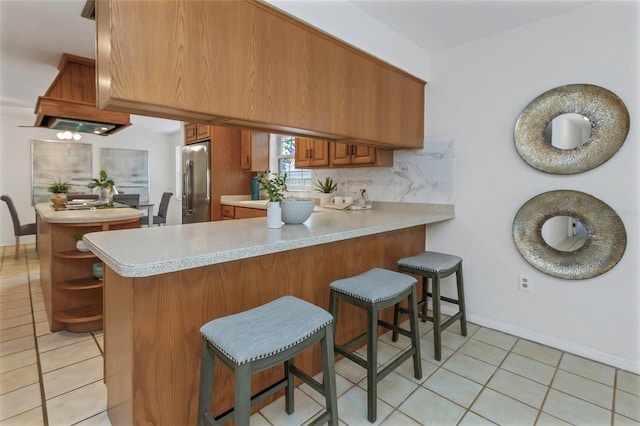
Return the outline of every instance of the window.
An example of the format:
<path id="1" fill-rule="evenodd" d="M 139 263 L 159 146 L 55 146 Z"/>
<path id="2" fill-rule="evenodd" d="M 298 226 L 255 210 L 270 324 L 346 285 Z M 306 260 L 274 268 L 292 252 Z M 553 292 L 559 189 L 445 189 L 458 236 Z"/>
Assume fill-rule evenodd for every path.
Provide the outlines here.
<path id="1" fill-rule="evenodd" d="M 276 135 L 276 149 L 275 149 L 277 164 L 277 170 L 282 174 L 287 173 L 287 186 L 291 189 L 302 189 L 309 190 L 312 186 L 312 172 L 308 169 L 297 169 L 295 166 L 295 137 L 286 135 Z"/>

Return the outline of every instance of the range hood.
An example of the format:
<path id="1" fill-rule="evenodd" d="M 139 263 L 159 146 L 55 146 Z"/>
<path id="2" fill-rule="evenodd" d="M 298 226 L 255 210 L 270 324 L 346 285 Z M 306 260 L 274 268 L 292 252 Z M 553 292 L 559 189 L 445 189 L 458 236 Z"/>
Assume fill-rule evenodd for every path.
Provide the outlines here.
<path id="1" fill-rule="evenodd" d="M 35 109 L 36 119 L 35 126 L 61 130 L 66 130 L 107 136 L 131 125 L 130 115 L 126 113 L 98 110 L 96 106 L 95 60 L 64 53 L 58 66 L 59 72 L 44 96 L 39 96 Z"/>

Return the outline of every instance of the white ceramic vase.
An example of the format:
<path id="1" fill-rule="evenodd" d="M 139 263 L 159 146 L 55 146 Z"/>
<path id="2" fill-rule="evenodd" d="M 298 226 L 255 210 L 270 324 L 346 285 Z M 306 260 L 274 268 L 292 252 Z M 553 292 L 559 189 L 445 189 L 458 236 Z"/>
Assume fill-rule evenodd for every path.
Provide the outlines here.
<path id="1" fill-rule="evenodd" d="M 322 206 L 327 205 L 331 203 L 332 193 L 321 193 L 320 196 L 320 205 Z"/>
<path id="2" fill-rule="evenodd" d="M 282 227 L 281 214 L 281 207 L 279 202 L 269 201 L 267 209 L 267 228 L 272 229 L 278 229 Z"/>

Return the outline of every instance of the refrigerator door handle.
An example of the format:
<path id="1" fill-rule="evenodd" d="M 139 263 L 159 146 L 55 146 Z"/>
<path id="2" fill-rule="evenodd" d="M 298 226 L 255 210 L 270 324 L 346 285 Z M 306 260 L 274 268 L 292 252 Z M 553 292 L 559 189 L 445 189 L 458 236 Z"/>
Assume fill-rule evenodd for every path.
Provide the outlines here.
<path id="1" fill-rule="evenodd" d="M 189 202 L 191 194 L 190 195 L 189 180 L 188 178 L 189 174 L 189 166 L 190 162 L 188 159 L 184 164 L 184 168 L 182 176 L 183 184 L 183 192 L 184 214 L 190 215 L 190 204 Z"/>
<path id="2" fill-rule="evenodd" d="M 193 186 L 194 172 L 194 165 L 193 160 L 189 160 L 187 170 L 187 188 L 188 192 L 187 205 L 187 214 L 189 215 L 193 214 L 193 200 L 194 190 Z"/>

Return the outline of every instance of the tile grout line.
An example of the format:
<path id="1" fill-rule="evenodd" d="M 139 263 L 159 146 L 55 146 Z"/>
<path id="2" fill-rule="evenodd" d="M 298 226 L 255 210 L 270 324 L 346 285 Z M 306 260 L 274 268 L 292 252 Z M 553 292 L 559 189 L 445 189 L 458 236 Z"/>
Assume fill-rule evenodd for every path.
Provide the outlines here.
<path id="1" fill-rule="evenodd" d="M 43 418 L 43 425 L 48 426 L 49 425 L 47 408 L 46 407 L 46 398 L 43 379 L 44 380 L 41 363 L 38 342 L 38 338 L 36 330 L 36 326 L 35 315 L 33 306 L 32 285 L 29 264 L 28 251 L 25 245 L 25 261 L 27 273 L 27 283 L 29 292 L 30 308 L 32 320 L 32 325 L 34 341 L 36 353 L 36 362 L 38 373 L 38 379 L 40 391 L 41 403 Z"/>
<path id="2" fill-rule="evenodd" d="M 547 388 L 536 417 L 534 424 L 537 424 L 541 415 L 543 413 L 555 418 L 559 418 L 553 415 L 543 412 L 543 408 L 547 400 L 549 394 L 552 389 L 553 383 L 560 369 L 560 365 L 565 354 L 565 352 L 561 350 L 560 356 L 554 368 L 554 373 L 551 379 Z M 565 421 L 567 420 L 560 419 L 559 420 Z"/>
<path id="3" fill-rule="evenodd" d="M 614 375 L 613 390 L 612 395 L 611 412 L 611 416 L 610 425 L 614 425 L 615 416 L 617 389 L 619 369 L 618 371 L 617 367 L 614 371 Z"/>
<path id="4" fill-rule="evenodd" d="M 512 352 L 515 347 L 520 339 L 515 336 L 516 340 L 506 353 L 504 357 L 496 367 L 495 371 L 491 375 L 482 386 L 481 390 L 477 394 L 466 409 L 458 424 L 464 419 L 466 415 L 470 412 L 492 423 L 496 423 L 494 421 L 483 416 L 471 410 L 471 408 L 477 401 L 480 396 L 487 388 L 490 381 L 501 368 L 507 358 Z M 486 344 L 493 347 L 499 348 L 499 347 L 483 341 L 479 339 L 478 341 Z M 504 395 L 502 392 L 494 391 L 502 395 L 503 395 L 515 400 L 515 399 L 508 395 Z M 485 327 L 480 326 L 476 331 L 474 335 L 480 330 Z M 486 362 L 469 355 L 472 358 L 482 362 Z M 454 353 L 454 354 L 464 345 L 463 343 Z M 471 335 L 469 338 L 466 343 L 471 340 Z M 457 374 L 457 373 L 452 371 L 452 373 Z M 472 381 L 474 380 L 468 379 Z"/>

